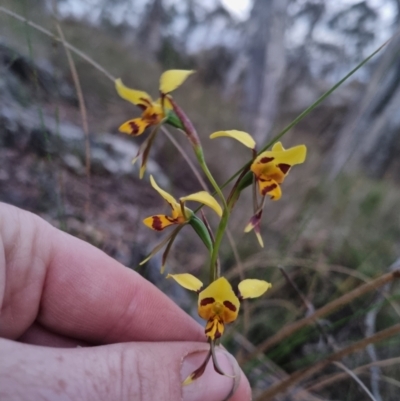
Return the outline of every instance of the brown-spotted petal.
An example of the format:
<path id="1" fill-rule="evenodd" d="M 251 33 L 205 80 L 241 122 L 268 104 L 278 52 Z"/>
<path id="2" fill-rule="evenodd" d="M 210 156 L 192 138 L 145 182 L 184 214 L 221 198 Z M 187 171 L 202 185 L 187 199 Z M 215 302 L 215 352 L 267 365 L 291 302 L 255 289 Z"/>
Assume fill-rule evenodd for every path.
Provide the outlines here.
<path id="1" fill-rule="evenodd" d="M 132 119 L 127 121 L 121 125 L 118 129 L 121 132 L 130 135 L 134 136 L 138 136 L 142 134 L 149 125 L 150 125 L 149 122 L 140 117 L 138 118 Z"/>
<path id="2" fill-rule="evenodd" d="M 271 200 L 279 200 L 281 197 L 282 193 L 280 185 L 273 179 L 265 179 L 261 177 L 256 181 L 258 181 L 259 191 L 262 196 L 266 196 L 267 195 L 269 196 Z"/>
<path id="3" fill-rule="evenodd" d="M 156 231 L 161 231 L 163 230 L 170 225 L 179 224 L 179 222 L 175 219 L 174 219 L 169 216 L 160 214 L 161 215 L 156 215 L 150 216 L 144 219 L 143 222 L 146 226 Z"/>

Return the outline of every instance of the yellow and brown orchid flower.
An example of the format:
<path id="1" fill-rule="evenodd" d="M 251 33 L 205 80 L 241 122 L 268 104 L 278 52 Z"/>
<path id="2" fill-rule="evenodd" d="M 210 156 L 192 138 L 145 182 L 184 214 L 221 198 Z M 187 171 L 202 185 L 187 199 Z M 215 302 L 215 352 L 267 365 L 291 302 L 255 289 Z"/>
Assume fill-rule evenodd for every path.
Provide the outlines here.
<path id="1" fill-rule="evenodd" d="M 166 96 L 168 94 L 180 86 L 194 71 L 190 70 L 168 70 L 161 75 L 159 88 L 161 96 L 158 100 L 153 101 L 151 96 L 145 92 L 128 88 L 123 84 L 121 79 L 116 79 L 115 84 L 116 89 L 120 97 L 132 103 L 142 109 L 142 113 L 141 117 L 129 120 L 124 123 L 119 127 L 119 131 L 129 135 L 138 136 L 142 134 L 147 127 L 160 124 L 164 119 L 168 117 L 168 111 L 172 110 L 171 104 Z"/>
<path id="2" fill-rule="evenodd" d="M 172 225 L 177 225 L 170 235 L 158 244 L 140 264 L 141 266 L 145 263 L 153 256 L 165 246 L 166 246 L 162 259 L 161 273 L 163 273 L 167 257 L 173 242 L 182 227 L 187 224 L 191 225 L 210 252 L 212 252 L 213 244 L 210 234 L 205 224 L 197 217 L 193 211 L 185 206 L 185 202 L 190 201 L 198 202 L 207 206 L 214 210 L 220 218 L 222 215 L 222 209 L 218 202 L 207 191 L 202 191 L 179 198 L 179 202 L 171 195 L 159 187 L 151 175 L 150 180 L 152 186 L 171 207 L 171 215 L 160 214 L 147 217 L 142 221 L 146 226 L 156 231 L 161 231 Z"/>
<path id="3" fill-rule="evenodd" d="M 253 174 L 255 183 L 257 185 L 259 193 L 262 197 L 260 204 L 257 199 L 256 190 L 254 186 L 254 214 L 245 228 L 245 232 L 254 231 L 261 246 L 263 247 L 263 241 L 260 232 L 260 225 L 266 195 L 272 200 L 278 200 L 282 197 L 281 185 L 293 165 L 300 164 L 305 161 L 307 150 L 305 145 L 299 145 L 285 150 L 280 142 L 276 142 L 273 146 L 271 150 L 262 152 L 254 158 L 250 166 L 250 170 Z M 255 147 L 255 142 L 249 134 L 245 132 L 232 130 L 233 131 L 221 131 L 211 134 L 210 138 L 215 138 L 224 136 L 235 139 L 252 150 L 254 155 L 256 155 Z"/>
<path id="4" fill-rule="evenodd" d="M 214 281 L 207 287 L 203 289 L 203 283 L 193 275 L 185 273 L 183 274 L 169 274 L 166 278 L 172 278 L 183 287 L 199 294 L 198 305 L 198 313 L 200 317 L 206 321 L 205 334 L 211 345 L 210 352 L 203 364 L 190 375 L 182 384 L 188 384 L 201 376 L 209 359 L 212 355 L 215 370 L 220 374 L 224 374 L 219 367 L 215 357 L 214 350 L 215 342 L 220 339 L 224 331 L 225 325 L 234 321 L 237 319 L 240 307 L 240 303 L 243 299 L 261 297 L 272 285 L 266 281 L 254 279 L 248 279 L 244 280 L 239 283 L 237 292 L 235 293 L 227 279 L 225 277 L 221 277 Z"/>
<path id="5" fill-rule="evenodd" d="M 272 150 L 263 152 L 255 158 L 250 167 L 254 175 L 258 190 L 262 198 L 260 205 L 255 201 L 254 214 L 245 228 L 245 232 L 254 231 L 262 248 L 263 243 L 260 231 L 260 225 L 266 195 L 268 195 L 270 199 L 276 201 L 282 197 L 281 185 L 288 174 L 293 165 L 300 164 L 305 161 L 307 150 L 305 145 L 299 145 L 288 149 L 284 149 L 280 141 L 273 145 Z"/>
<path id="6" fill-rule="evenodd" d="M 115 86 L 118 93 L 122 98 L 134 104 L 143 110 L 140 117 L 129 120 L 124 123 L 119 127 L 119 131 L 134 136 L 140 136 L 149 126 L 154 126 L 153 131 L 140 146 L 137 153 L 132 162 L 133 165 L 141 155 L 143 155 L 139 175 L 143 179 L 151 146 L 158 132 L 160 125 L 165 122 L 177 128 L 183 128 L 182 122 L 173 110 L 174 108 L 171 103 L 172 99 L 169 93 L 179 87 L 194 71 L 180 70 L 170 70 L 163 73 L 160 78 L 160 98 L 154 102 L 150 95 L 143 91 L 134 90 L 127 87 L 122 83 L 121 79 L 115 80 Z"/>
<path id="7" fill-rule="evenodd" d="M 288 149 L 284 149 L 280 141 L 273 145 L 272 150 L 263 152 L 255 158 L 250 168 L 254 174 L 257 182 L 260 195 L 264 196 L 268 195 L 271 200 L 279 200 L 282 194 L 280 186 L 289 172 L 293 165 L 300 164 L 305 161 L 307 149 L 305 145 L 299 145 Z"/>
<path id="8" fill-rule="evenodd" d="M 159 187 L 153 177 L 154 176 L 150 176 L 150 181 L 152 186 L 166 201 L 170 205 L 172 212 L 170 216 L 162 214 L 154 215 L 146 218 L 142 221 L 147 227 L 160 232 L 170 225 L 179 224 L 184 224 L 190 220 L 194 214 L 191 210 L 184 206 L 184 203 L 188 201 L 196 201 L 212 208 L 221 218 L 222 214 L 222 208 L 215 199 L 207 191 L 202 191 L 179 198 L 179 202 L 170 194 Z"/>

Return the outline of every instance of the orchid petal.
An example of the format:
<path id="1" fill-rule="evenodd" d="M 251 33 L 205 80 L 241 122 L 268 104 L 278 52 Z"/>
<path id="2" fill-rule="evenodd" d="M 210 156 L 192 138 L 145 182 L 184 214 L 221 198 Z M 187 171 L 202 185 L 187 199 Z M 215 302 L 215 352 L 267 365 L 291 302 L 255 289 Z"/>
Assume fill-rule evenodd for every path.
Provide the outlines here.
<path id="1" fill-rule="evenodd" d="M 303 163 L 306 157 L 307 149 L 305 145 L 300 145 L 284 150 L 280 141 L 274 145 L 273 150 L 263 152 L 254 160 L 253 164 L 265 164 L 273 161 L 274 165 L 285 164 L 291 166 Z"/>
<path id="2" fill-rule="evenodd" d="M 284 151 L 285 149 L 284 150 L 283 146 L 281 142 L 277 142 L 273 145 L 272 150 L 273 151 Z"/>
<path id="3" fill-rule="evenodd" d="M 192 70 L 168 70 L 161 75 L 160 80 L 160 85 L 159 89 L 162 94 L 167 94 L 171 92 L 177 88 L 186 80 L 188 76 L 196 72 Z"/>
<path id="4" fill-rule="evenodd" d="M 189 201 L 195 201 L 203 204 L 211 208 L 212 209 L 221 217 L 223 212 L 221 207 L 212 195 L 205 191 L 201 191 L 181 198 L 179 199 L 184 202 Z"/>
<path id="5" fill-rule="evenodd" d="M 136 105 L 146 106 L 150 103 L 152 102 L 152 98 L 146 92 L 137 90 L 131 89 L 127 87 L 123 84 L 121 78 L 120 80 L 119 78 L 115 80 L 115 86 L 119 96 L 128 101 Z"/>
<path id="6" fill-rule="evenodd" d="M 168 274 L 166 278 L 172 278 L 180 285 L 186 289 L 197 292 L 200 291 L 203 286 L 203 284 L 199 279 L 192 275 L 187 273 L 182 273 L 184 274 Z"/>
<path id="7" fill-rule="evenodd" d="M 159 187 L 154 179 L 152 175 L 150 177 L 150 182 L 153 188 L 170 204 L 173 209 L 175 209 L 174 206 L 180 208 L 179 204 L 176 201 L 174 197 Z"/>
<path id="8" fill-rule="evenodd" d="M 280 199 L 282 194 L 281 188 L 280 186 L 275 180 L 271 179 L 264 179 L 260 178 L 262 179 L 258 179 L 259 191 L 262 196 L 264 196 L 269 195 L 270 199 L 276 201 Z"/>
<path id="9" fill-rule="evenodd" d="M 210 350 L 206 357 L 204 361 L 199 368 L 198 368 L 193 372 L 182 382 L 182 386 L 184 386 L 188 385 L 192 383 L 197 379 L 202 376 L 207 366 L 209 360 L 212 354 Z"/>
<path id="10" fill-rule="evenodd" d="M 235 139 L 240 142 L 245 146 L 251 149 L 255 149 L 256 145 L 256 143 L 254 140 L 247 132 L 235 130 L 229 130 L 227 131 L 217 131 L 210 135 L 211 140 L 212 139 L 220 137 L 229 137 Z"/>
<path id="11" fill-rule="evenodd" d="M 239 283 L 238 287 L 240 294 L 241 299 L 251 298 L 255 298 L 259 297 L 265 293 L 268 289 L 272 287 L 272 284 L 263 280 L 253 279 L 245 279 Z"/>
<path id="12" fill-rule="evenodd" d="M 226 278 L 222 277 L 214 281 L 199 294 L 198 309 L 199 314 L 203 319 L 208 320 L 212 318 L 215 314 L 215 304 L 224 309 L 221 311 L 221 316 L 224 323 L 229 323 L 235 320 L 237 317 L 240 306 L 240 302 Z"/>
<path id="13" fill-rule="evenodd" d="M 178 224 L 180 223 L 176 220 L 168 216 L 159 214 L 161 215 L 155 215 L 148 217 L 143 220 L 143 223 L 148 227 L 156 231 L 161 231 L 165 229 L 167 227 L 174 224 Z"/>
<path id="14" fill-rule="evenodd" d="M 129 120 L 122 124 L 118 129 L 120 132 L 128 134 L 128 135 L 137 136 L 141 135 L 150 124 L 149 122 L 144 119 L 139 117 L 131 120 Z"/>

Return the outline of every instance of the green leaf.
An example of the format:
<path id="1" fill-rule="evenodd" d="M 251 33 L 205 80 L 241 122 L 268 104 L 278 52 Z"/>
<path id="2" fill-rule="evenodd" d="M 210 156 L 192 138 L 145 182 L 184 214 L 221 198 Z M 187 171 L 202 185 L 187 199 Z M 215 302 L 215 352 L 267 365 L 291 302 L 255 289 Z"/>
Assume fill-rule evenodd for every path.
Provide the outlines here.
<path id="1" fill-rule="evenodd" d="M 195 215 L 193 214 L 188 222 L 193 228 L 205 245 L 209 251 L 211 254 L 213 250 L 213 242 L 211 238 L 208 230 L 202 220 Z"/>
<path id="2" fill-rule="evenodd" d="M 176 128 L 184 130 L 184 127 L 181 121 L 178 116 L 177 116 L 173 110 L 168 110 L 167 112 L 167 116 L 166 123 Z"/>

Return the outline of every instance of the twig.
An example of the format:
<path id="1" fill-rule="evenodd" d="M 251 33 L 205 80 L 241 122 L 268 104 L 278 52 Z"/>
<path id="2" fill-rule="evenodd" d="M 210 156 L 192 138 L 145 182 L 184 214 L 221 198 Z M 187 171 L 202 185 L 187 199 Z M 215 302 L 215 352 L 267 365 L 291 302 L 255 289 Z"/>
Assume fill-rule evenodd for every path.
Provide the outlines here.
<path id="1" fill-rule="evenodd" d="M 208 191 L 208 189 L 207 185 L 199 172 L 185 151 L 181 146 L 169 132 L 163 125 L 161 128 L 163 132 L 181 154 L 184 159 L 196 177 L 200 184 L 204 190 Z"/>
<path id="2" fill-rule="evenodd" d="M 283 266 L 295 265 L 299 267 L 303 267 L 317 271 L 326 269 L 325 270 L 351 276 L 365 282 L 370 282 L 374 280 L 359 272 L 341 265 L 322 263 L 318 262 L 319 267 L 312 266 L 315 261 L 299 258 L 289 258 L 283 261 L 279 259 L 268 259 L 268 266 L 272 266 L 285 265 Z M 243 262 L 243 270 L 245 271 L 253 269 L 256 265 L 261 263 L 265 264 L 265 260 L 267 255 L 265 252 L 260 252 L 247 260 Z M 384 294 L 385 299 L 391 306 L 400 319 L 400 310 L 399 306 Z M 230 280 L 240 273 L 240 269 L 236 266 L 225 275 Z"/>
<path id="3" fill-rule="evenodd" d="M 341 362 L 334 362 L 333 364 L 339 368 L 341 369 L 355 381 L 367 395 L 371 400 L 372 401 L 378 401 L 366 386 L 352 370 L 347 367 Z"/>
<path id="4" fill-rule="evenodd" d="M 336 373 L 325 376 L 325 378 L 320 378 L 311 383 L 306 386 L 306 389 L 310 391 L 319 391 L 326 387 L 335 383 L 339 381 L 347 378 L 347 375 L 343 373 Z M 358 374 L 372 367 L 384 367 L 391 366 L 395 364 L 400 364 L 400 357 L 394 357 L 396 358 L 391 358 L 374 362 L 369 363 L 358 367 L 353 370 L 353 372 Z"/>
<path id="5" fill-rule="evenodd" d="M 309 316 L 284 327 L 274 335 L 266 340 L 258 346 L 256 351 L 252 353 L 239 363 L 243 363 L 242 364 L 255 357 L 258 353 L 263 352 L 290 336 L 299 330 L 313 323 L 318 319 L 349 303 L 354 299 L 364 294 L 380 287 L 388 283 L 397 278 L 400 278 L 400 270 L 394 270 L 394 271 L 381 276 L 370 282 L 358 287 L 346 294 L 330 302 L 316 311 L 316 312 Z"/>
<path id="6" fill-rule="evenodd" d="M 90 143 L 89 129 L 87 111 L 78 73 L 73 59 L 62 29 L 57 16 L 57 5 L 55 1 L 53 1 L 53 5 L 55 16 L 55 24 L 65 51 L 77 95 L 82 122 L 82 126 L 85 137 L 85 160 L 87 183 L 87 190 L 85 208 L 85 215 L 88 216 L 90 212 L 91 182 L 91 166 Z"/>
<path id="7" fill-rule="evenodd" d="M 288 374 L 272 361 L 266 358 L 259 354 L 258 359 L 260 363 L 265 369 L 265 375 L 267 375 L 266 371 L 273 372 L 268 374 L 268 378 L 272 381 L 276 383 L 276 382 L 287 378 Z M 322 399 L 301 388 L 300 388 L 294 394 L 290 394 L 293 400 L 304 401 L 322 401 Z M 248 352 L 252 352 L 255 348 L 255 347 L 244 335 L 239 332 L 235 332 L 233 335 L 233 339 L 245 350 Z"/>
<path id="8" fill-rule="evenodd" d="M 361 380 L 356 376 L 356 374 L 343 363 L 338 361 L 333 364 L 350 376 L 360 387 L 372 401 L 381 401 L 380 399 L 376 399 L 374 396 Z M 290 277 L 283 268 L 284 267 L 279 267 L 280 270 L 289 283 L 294 289 L 303 302 L 307 309 L 309 314 L 315 313 L 315 308 L 313 304 L 304 296 L 294 281 Z M 318 318 L 315 322 L 320 332 L 324 338 L 327 344 L 331 347 L 333 351 L 338 352 L 339 349 L 335 342 L 333 338 L 329 336 L 325 329 Z M 372 344 L 368 345 L 371 346 Z"/>
<path id="9" fill-rule="evenodd" d="M 289 388 L 323 369 L 333 362 L 341 359 L 348 355 L 358 351 L 364 348 L 368 345 L 391 337 L 399 333 L 400 333 L 400 323 L 387 329 L 381 331 L 370 337 L 366 338 L 354 343 L 338 352 L 334 353 L 322 360 L 307 368 L 295 372 L 286 379 L 278 384 L 272 386 L 261 394 L 255 401 L 267 401 L 272 400 L 275 395 Z"/>
<path id="10" fill-rule="evenodd" d="M 372 309 L 366 314 L 364 322 L 365 322 L 365 335 L 369 336 L 373 335 L 375 331 L 376 321 L 377 316 L 383 304 L 382 300 L 385 298 L 385 294 L 389 292 L 391 287 L 391 283 L 387 283 L 375 296 L 372 302 L 375 305 L 381 305 L 377 307 Z M 379 366 L 371 366 L 370 371 L 371 389 L 377 401 L 382 401 L 379 389 L 379 385 L 381 373 Z M 378 360 L 374 344 L 367 345 L 367 352 L 374 363 Z M 400 267 L 400 259 L 399 259 L 389 267 L 389 271 L 392 271 Z"/>

